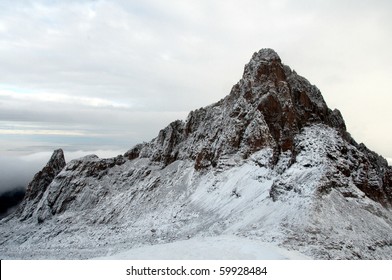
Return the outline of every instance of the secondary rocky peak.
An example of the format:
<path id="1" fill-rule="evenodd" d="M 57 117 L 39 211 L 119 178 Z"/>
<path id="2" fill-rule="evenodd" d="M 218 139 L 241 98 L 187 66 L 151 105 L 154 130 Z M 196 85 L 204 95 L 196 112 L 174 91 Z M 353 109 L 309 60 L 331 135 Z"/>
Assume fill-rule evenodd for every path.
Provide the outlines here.
<path id="1" fill-rule="evenodd" d="M 64 154 L 62 149 L 56 149 L 53 153 L 50 159 L 46 165 L 42 170 L 35 174 L 34 178 L 29 184 L 26 190 L 25 198 L 23 202 L 16 213 L 18 215 L 19 215 L 21 220 L 31 217 L 36 209 L 38 204 L 46 190 L 55 177 L 57 176 L 66 165 Z"/>
<path id="2" fill-rule="evenodd" d="M 57 173 L 63 169 L 66 164 L 66 163 L 63 150 L 62 149 L 58 149 L 54 151 L 51 157 L 46 166 L 49 167 L 50 167 L 56 171 Z"/>

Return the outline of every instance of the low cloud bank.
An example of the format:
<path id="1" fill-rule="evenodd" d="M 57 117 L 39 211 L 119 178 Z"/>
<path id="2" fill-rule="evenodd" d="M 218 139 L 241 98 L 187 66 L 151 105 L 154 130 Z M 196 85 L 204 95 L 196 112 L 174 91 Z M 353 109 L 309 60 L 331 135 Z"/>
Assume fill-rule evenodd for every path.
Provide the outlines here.
<path id="1" fill-rule="evenodd" d="M 48 159 L 43 159 L 42 157 L 38 157 L 33 160 L 27 160 L 22 157 L 0 156 L 0 168 L 2 171 L 0 174 L 0 193 L 6 192 L 16 188 L 24 187 L 25 188 L 36 172 L 38 172 L 45 164 Z"/>

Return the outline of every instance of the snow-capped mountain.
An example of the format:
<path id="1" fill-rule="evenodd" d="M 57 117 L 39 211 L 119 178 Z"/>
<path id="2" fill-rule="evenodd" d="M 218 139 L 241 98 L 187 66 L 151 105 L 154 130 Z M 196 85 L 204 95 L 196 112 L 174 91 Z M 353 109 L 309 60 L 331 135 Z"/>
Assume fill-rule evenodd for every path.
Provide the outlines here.
<path id="1" fill-rule="evenodd" d="M 383 158 L 352 139 L 338 110 L 330 110 L 318 89 L 281 62 L 279 56 L 272 49 L 263 49 L 253 55 L 245 67 L 243 77 L 225 98 L 214 104 L 191 112 L 185 121 L 175 121 L 159 132 L 158 136 L 150 142 L 137 145 L 126 153 L 110 159 L 101 159 L 93 155 L 65 163 L 63 151 L 57 150 L 42 171 L 36 175 L 29 185 L 24 201 L 18 211 L 0 222 L 0 258 L 81 258 L 100 257 L 143 246 L 220 236 L 237 236 L 231 240 L 243 239 L 264 242 L 317 259 L 392 259 L 392 169 Z"/>

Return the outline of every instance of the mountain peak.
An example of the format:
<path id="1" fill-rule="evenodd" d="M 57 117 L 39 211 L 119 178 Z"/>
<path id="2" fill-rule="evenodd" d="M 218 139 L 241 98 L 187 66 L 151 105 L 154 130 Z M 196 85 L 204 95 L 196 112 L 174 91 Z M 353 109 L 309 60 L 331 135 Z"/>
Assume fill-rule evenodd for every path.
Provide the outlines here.
<path id="1" fill-rule="evenodd" d="M 251 59 L 251 61 L 256 61 L 254 62 L 263 61 L 276 61 L 280 62 L 281 60 L 279 56 L 276 51 L 270 48 L 264 48 L 254 53 Z"/>
<path id="2" fill-rule="evenodd" d="M 317 87 L 282 63 L 278 55 L 272 49 L 263 49 L 254 54 L 245 68 L 244 75 L 225 98 L 211 105 L 192 111 L 185 121 L 174 121 L 159 132 L 157 137 L 147 143 L 139 144 L 123 155 L 109 160 L 91 156 L 65 163 L 62 150 L 56 150 L 46 166 L 36 175 L 28 187 L 25 199 L 18 213 L 6 221 L 0 221 L 0 258 L 41 257 L 51 258 L 80 257 L 87 258 L 122 249 L 122 245 L 135 247 L 190 238 L 194 236 L 212 236 L 230 234 L 257 239 L 297 250 L 315 258 L 353 259 L 364 258 L 389 258 L 392 254 L 391 238 L 392 226 L 392 169 L 383 158 L 354 141 L 347 132 L 340 111 L 329 109 Z"/>
<path id="3" fill-rule="evenodd" d="M 285 80 L 286 76 L 284 72 L 284 67 L 281 62 L 279 55 L 272 49 L 266 48 L 254 53 L 248 64 L 246 64 L 244 70 L 243 79 L 251 81 L 259 81 L 263 82 L 269 79 L 272 80 Z M 275 77 L 272 76 L 275 75 Z"/>

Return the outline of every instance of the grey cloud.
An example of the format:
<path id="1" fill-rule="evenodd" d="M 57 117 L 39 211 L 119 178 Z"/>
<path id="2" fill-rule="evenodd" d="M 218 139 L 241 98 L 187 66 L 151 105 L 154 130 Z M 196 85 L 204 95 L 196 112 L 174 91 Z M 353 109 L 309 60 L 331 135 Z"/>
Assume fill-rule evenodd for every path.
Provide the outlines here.
<path id="1" fill-rule="evenodd" d="M 127 13 L 111 2 L 101 2 L 97 4 L 94 11 L 91 3 L 85 2 L 75 6 L 69 5 L 59 8 L 53 5 L 44 9 L 33 6 L 31 10 L 23 9 L 14 15 L 14 26 L 10 26 L 16 34 L 6 41 L 8 47 L 3 51 L 1 81 L 31 88 L 70 92 L 74 94 L 118 97 L 127 99 L 134 97 L 144 100 L 140 97 L 147 94 L 153 102 L 142 102 L 154 109 L 159 105 L 154 103 L 155 98 L 159 100 L 159 104 L 171 108 L 176 105 L 177 110 L 186 99 L 181 97 L 186 94 L 192 100 L 194 96 L 199 97 L 204 94 L 201 90 L 196 94 L 199 87 L 199 79 L 193 79 L 195 70 L 200 72 L 197 66 L 185 61 L 175 61 L 176 57 L 187 57 L 187 46 L 182 42 L 182 36 L 164 28 L 158 22 L 149 27 L 148 19 L 136 15 Z M 96 16 L 91 18 L 87 17 L 88 11 L 96 12 Z M 166 95 L 175 95 L 171 102 L 166 102 Z M 174 61 L 170 63 L 163 58 L 174 57 Z"/>

